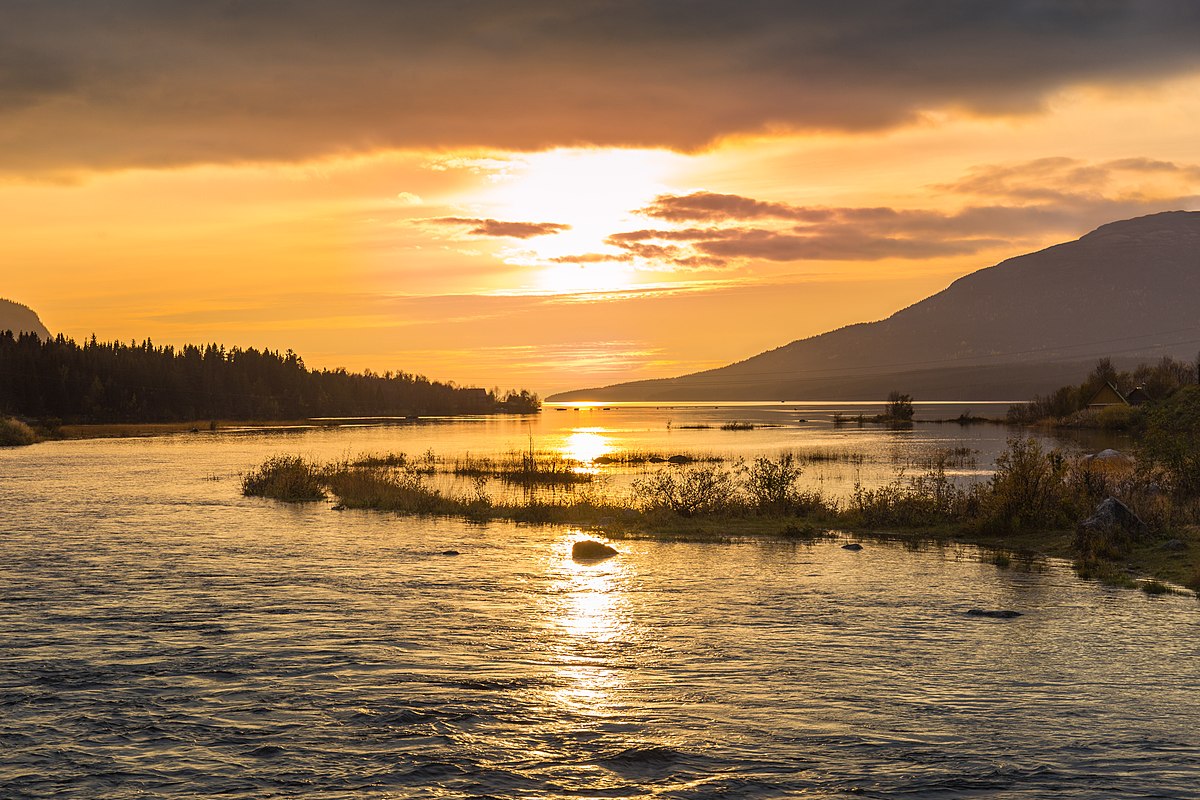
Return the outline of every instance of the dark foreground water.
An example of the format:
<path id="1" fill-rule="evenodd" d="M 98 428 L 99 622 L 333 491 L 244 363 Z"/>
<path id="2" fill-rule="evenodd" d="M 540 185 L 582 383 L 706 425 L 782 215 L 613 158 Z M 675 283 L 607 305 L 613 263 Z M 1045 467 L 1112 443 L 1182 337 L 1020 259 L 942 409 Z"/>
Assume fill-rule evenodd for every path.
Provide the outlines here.
<path id="1" fill-rule="evenodd" d="M 871 543 L 855 554 L 837 544 L 618 542 L 621 556 L 595 566 L 571 562 L 572 529 L 420 520 L 244 499 L 227 472 L 248 467 L 278 442 L 179 437 L 135 442 L 56 443 L 0 454 L 0 798 L 541 797 L 1196 798 L 1200 794 L 1200 609 L 1195 599 L 1110 590 L 1076 580 L 1065 566 L 1000 571 L 969 548 L 917 551 Z M 969 607 L 1018 609 L 1025 615 L 1009 621 L 968 617 Z"/>

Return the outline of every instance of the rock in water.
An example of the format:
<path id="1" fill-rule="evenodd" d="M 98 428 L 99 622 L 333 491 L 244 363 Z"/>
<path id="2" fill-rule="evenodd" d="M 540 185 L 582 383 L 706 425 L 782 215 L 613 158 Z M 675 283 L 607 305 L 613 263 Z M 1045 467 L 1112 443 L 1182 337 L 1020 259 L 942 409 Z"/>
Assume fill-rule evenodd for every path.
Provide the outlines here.
<path id="1" fill-rule="evenodd" d="M 611 547 L 600 542 L 592 540 L 584 540 L 573 543 L 572 551 L 572 558 L 576 560 L 586 561 L 591 560 L 602 560 L 617 555 L 618 551 Z"/>
<path id="2" fill-rule="evenodd" d="M 1000 609 L 1001 610 L 989 610 L 973 608 L 965 612 L 969 616 L 1008 619 L 1022 616 L 1022 613 L 1017 611 Z"/>
<path id="3" fill-rule="evenodd" d="M 864 548 L 861 544 L 857 543 L 850 543 L 842 546 L 842 549 L 846 550 L 855 551 L 860 551 Z"/>
<path id="4" fill-rule="evenodd" d="M 440 553 L 442 556 L 446 556 L 451 557 L 460 555 L 460 552 L 456 550 L 445 550 Z"/>

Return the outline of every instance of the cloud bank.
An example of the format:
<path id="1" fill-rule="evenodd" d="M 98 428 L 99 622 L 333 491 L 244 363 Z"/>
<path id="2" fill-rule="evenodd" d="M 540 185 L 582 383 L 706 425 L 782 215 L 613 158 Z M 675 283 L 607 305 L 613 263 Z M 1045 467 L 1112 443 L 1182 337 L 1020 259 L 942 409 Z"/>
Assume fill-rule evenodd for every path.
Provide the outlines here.
<path id="1" fill-rule="evenodd" d="M 795 0 L 579 0 L 397 2 L 381 0 L 166 3 L 159 0 L 51 1 L 6 0 L 0 39 L 0 171 L 15 173 L 291 160 L 388 148 L 486 147 L 528 150 L 575 144 L 699 147 L 723 135 L 779 129 L 861 131 L 904 124 L 930 109 L 956 108 L 997 115 L 1036 111 L 1047 94 L 1067 85 L 1129 83 L 1200 70 L 1200 5 L 1188 0 L 1100 0 L 1093 2 L 906 0 L 833 4 Z"/>

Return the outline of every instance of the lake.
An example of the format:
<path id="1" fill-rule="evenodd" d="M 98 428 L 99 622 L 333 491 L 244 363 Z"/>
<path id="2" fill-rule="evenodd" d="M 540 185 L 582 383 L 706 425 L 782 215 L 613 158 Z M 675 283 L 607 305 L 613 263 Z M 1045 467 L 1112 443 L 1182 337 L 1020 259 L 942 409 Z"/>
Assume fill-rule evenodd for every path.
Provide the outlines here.
<path id="1" fill-rule="evenodd" d="M 918 425 L 908 432 L 830 422 L 854 407 L 808 404 L 547 409 L 539 417 L 430 420 L 397 426 L 190 434 L 143 439 L 55 442 L 0 452 L 0 798 L 292 797 L 594 798 L 631 797 L 1195 798 L 1200 780 L 1200 603 L 1181 596 L 1152 597 L 1077 580 L 1066 563 L 1051 560 L 1000 570 L 969 545 L 912 549 L 867 541 L 861 553 L 843 550 L 840 541 L 707 543 L 620 541 L 620 556 L 594 565 L 572 562 L 569 546 L 583 534 L 570 528 L 409 518 L 243 498 L 236 477 L 274 453 L 297 453 L 323 459 L 386 451 L 493 454 L 533 447 L 588 457 L 623 450 L 710 453 L 731 459 L 822 447 L 863 453 L 861 461 L 823 463 L 810 477 L 834 493 L 853 481 L 882 481 L 936 449 L 967 448 L 976 453 L 961 478 L 982 479 L 1011 431 L 999 426 Z M 925 418 L 958 417 L 963 404 L 918 407 Z M 968 617 L 971 608 L 1020 610 L 1014 620 Z M 1120 442 L 1088 438 L 1045 444 L 1090 450 Z M 728 421 L 781 426 L 722 431 Z"/>

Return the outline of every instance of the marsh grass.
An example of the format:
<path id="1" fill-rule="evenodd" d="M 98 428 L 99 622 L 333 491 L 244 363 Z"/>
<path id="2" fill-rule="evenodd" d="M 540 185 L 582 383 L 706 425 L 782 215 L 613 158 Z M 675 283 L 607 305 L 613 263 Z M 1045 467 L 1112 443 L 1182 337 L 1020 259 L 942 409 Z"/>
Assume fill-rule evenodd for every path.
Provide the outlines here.
<path id="1" fill-rule="evenodd" d="M 990 562 L 1004 569 L 1023 553 L 1040 552 L 1074 558 L 1079 576 L 1130 587 L 1130 568 L 1200 589 L 1200 572 L 1192 555 L 1200 550 L 1200 502 L 1173 505 L 1152 480 L 1132 467 L 1103 465 L 1045 450 L 1033 440 L 1013 439 L 998 459 L 992 478 L 960 486 L 946 472 L 960 455 L 948 450 L 931 458 L 923 471 L 910 474 L 901 468 L 892 482 L 872 488 L 857 485 L 848 499 L 838 501 L 803 483 L 811 454 L 788 453 L 729 464 L 716 459 L 653 463 L 625 489 L 615 488 L 562 457 L 514 454 L 498 459 L 463 458 L 448 464 L 429 453 L 418 462 L 398 457 L 379 457 L 319 465 L 296 457 L 276 456 L 243 478 L 244 494 L 296 501 L 321 499 L 329 492 L 344 506 L 416 514 L 445 515 L 480 521 L 494 519 L 596 526 L 650 536 L 667 535 L 730 536 L 734 531 L 800 538 L 800 531 L 832 529 L 896 537 L 898 541 L 965 539 L 997 549 Z M 1084 536 L 1075 527 L 1108 495 L 1126 502 L 1149 525 L 1149 532 L 1135 536 L 1114 529 Z M 429 463 L 439 464 L 438 473 L 471 480 L 467 490 L 420 472 Z M 490 481 L 522 487 L 490 494 Z M 1184 545 L 1166 550 L 1161 545 L 1167 532 Z M 620 463 L 643 464 L 640 457 L 626 456 Z"/>
<path id="2" fill-rule="evenodd" d="M 592 482 L 595 478 L 594 474 L 583 469 L 581 463 L 554 453 L 539 453 L 513 452 L 499 458 L 465 456 L 454 461 L 448 472 L 458 477 L 473 477 L 492 478 L 508 483 L 524 485 L 566 485 Z"/>
<path id="3" fill-rule="evenodd" d="M 11 447 L 32 445 L 38 441 L 38 437 L 32 428 L 21 421 L 14 418 L 0 418 L 0 447 Z"/>
<path id="4" fill-rule="evenodd" d="M 243 495 L 268 498 L 290 502 L 318 501 L 325 499 L 326 470 L 319 466 L 302 458 L 294 456 L 274 456 L 244 476 L 242 482 Z"/>

